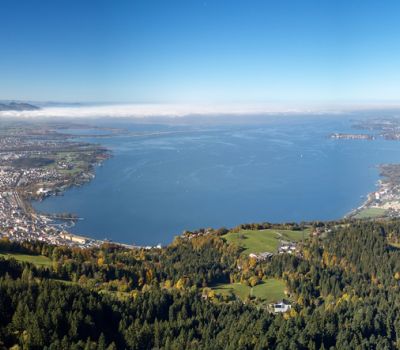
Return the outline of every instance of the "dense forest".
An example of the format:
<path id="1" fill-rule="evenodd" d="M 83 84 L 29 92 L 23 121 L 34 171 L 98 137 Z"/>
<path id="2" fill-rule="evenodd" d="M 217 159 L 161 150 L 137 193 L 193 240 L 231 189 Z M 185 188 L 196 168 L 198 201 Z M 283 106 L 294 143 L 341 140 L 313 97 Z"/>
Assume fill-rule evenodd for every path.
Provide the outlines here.
<path id="1" fill-rule="evenodd" d="M 265 261 L 255 261 L 241 253 L 241 248 L 233 244 L 228 244 L 224 237 L 228 230 L 205 230 L 194 233 L 187 233 L 163 249 L 128 249 L 107 243 L 99 248 L 84 249 L 52 246 L 37 242 L 13 243 L 3 239 L 0 243 L 0 250 L 14 253 L 43 255 L 51 261 L 46 267 L 9 258 L 0 258 L 0 348 L 10 349 L 243 349 L 400 349 L 400 250 L 396 247 L 400 237 L 400 221 L 396 220 L 329 223 L 329 229 L 322 223 L 315 224 L 313 229 L 324 234 L 315 234 L 301 244 L 298 254 L 277 254 Z M 292 306 L 290 312 L 275 314 L 251 295 L 244 301 L 234 296 L 224 297 L 212 294 L 212 286 L 218 283 L 250 283 L 255 279 L 264 280 L 278 278 L 285 281 L 287 294 Z M 265 226 L 251 225 L 245 229 L 259 229 Z"/>

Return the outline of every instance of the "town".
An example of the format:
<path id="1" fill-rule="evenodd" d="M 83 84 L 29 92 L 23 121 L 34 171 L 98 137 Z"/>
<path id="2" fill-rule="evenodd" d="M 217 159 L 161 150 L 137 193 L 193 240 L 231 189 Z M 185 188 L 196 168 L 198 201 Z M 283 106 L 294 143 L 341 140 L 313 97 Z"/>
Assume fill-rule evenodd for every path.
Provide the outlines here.
<path id="1" fill-rule="evenodd" d="M 355 140 L 373 140 L 376 138 L 372 135 L 366 134 L 354 134 L 338 133 L 334 133 L 330 135 L 330 138 L 335 139 Z"/>
<path id="2" fill-rule="evenodd" d="M 87 247 L 101 244 L 101 241 L 68 233 L 66 220 L 70 225 L 76 219 L 72 213 L 59 215 L 44 213 L 36 213 L 31 204 L 31 200 L 41 200 L 47 196 L 60 194 L 68 187 L 85 183 L 94 177 L 94 166 L 99 164 L 110 156 L 108 151 L 96 145 L 70 141 L 68 135 L 57 131 L 51 125 L 43 124 L 32 127 L 21 127 L 10 123 L 0 131 L 0 237 L 19 242 L 29 240 L 37 240 L 51 244 Z"/>
<path id="3" fill-rule="evenodd" d="M 377 185 L 378 189 L 368 195 L 364 203 L 359 207 L 349 214 L 349 217 L 363 218 L 364 217 L 400 217 L 400 164 L 383 164 L 379 166 L 381 179 L 379 180 Z"/>

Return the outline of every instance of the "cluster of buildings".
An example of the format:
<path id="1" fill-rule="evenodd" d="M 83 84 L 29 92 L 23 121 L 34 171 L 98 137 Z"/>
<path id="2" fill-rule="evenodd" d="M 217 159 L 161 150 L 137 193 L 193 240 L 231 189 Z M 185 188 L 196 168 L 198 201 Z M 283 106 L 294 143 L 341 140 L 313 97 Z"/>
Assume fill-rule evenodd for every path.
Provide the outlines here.
<path id="1" fill-rule="evenodd" d="M 13 170 L 8 167 L 0 167 L 0 190 L 6 190 L 11 188 L 16 187 L 17 184 L 19 180 L 21 173 Z"/>
<path id="2" fill-rule="evenodd" d="M 375 192 L 370 195 L 370 199 L 372 203 L 371 207 L 381 208 L 383 209 L 392 211 L 398 214 L 400 213 L 400 206 L 399 185 L 391 184 L 384 182 L 380 181 L 380 186 L 379 190 Z"/>
<path id="3" fill-rule="evenodd" d="M 293 242 L 290 242 L 281 240 L 278 249 L 278 254 L 285 254 L 283 253 L 292 254 L 296 254 L 298 251 L 297 244 Z M 262 252 L 258 253 L 251 253 L 249 254 L 249 258 L 251 258 L 255 259 L 259 262 L 266 261 L 270 259 L 274 254 L 275 253 L 269 252 Z"/>
<path id="4" fill-rule="evenodd" d="M 71 245 L 85 247 L 89 247 L 95 245 L 96 241 L 76 236 L 69 234 L 63 230 L 61 225 L 55 223 L 44 215 L 40 215 L 29 211 L 25 206 L 25 204 L 16 191 L 8 191 L 4 192 L 0 192 L 0 238 L 6 237 L 12 241 L 42 241 L 50 244 L 63 245 Z"/>
<path id="5" fill-rule="evenodd" d="M 357 140 L 374 140 L 375 138 L 375 136 L 368 134 L 357 134 L 339 133 L 334 133 L 330 135 L 330 138 L 335 139 Z"/>
<path id="6" fill-rule="evenodd" d="M 65 224 L 58 222 L 47 216 L 35 213 L 26 198 L 41 198 L 55 191 L 68 182 L 68 177 L 59 169 L 69 169 L 72 165 L 65 161 L 61 164 L 55 163 L 55 166 L 35 166 L 34 163 L 22 167 L 20 161 L 31 160 L 30 156 L 37 157 L 50 157 L 56 151 L 70 146 L 70 143 L 63 140 L 53 140 L 46 138 L 32 138 L 19 128 L 13 136 L 0 135 L 0 238 L 6 237 L 12 241 L 42 241 L 50 244 L 89 247 L 100 244 L 102 242 L 70 234 L 65 229 Z"/>
<path id="7" fill-rule="evenodd" d="M 396 217 L 400 216 L 400 184 L 391 182 L 383 181 L 379 180 L 379 189 L 376 191 L 369 194 L 367 200 L 351 214 L 355 215 L 360 212 L 366 209 L 376 209 L 381 211 L 383 216 L 387 216 Z"/>
<path id="8" fill-rule="evenodd" d="M 251 253 L 250 252 L 249 257 L 257 260 L 258 262 L 265 261 L 269 259 L 273 256 L 273 253 L 269 252 L 262 252 L 260 253 Z"/>
<path id="9" fill-rule="evenodd" d="M 58 182 L 63 180 L 65 178 L 61 174 L 54 169 L 34 168 L 28 169 L 21 169 L 21 176 L 18 183 L 17 182 L 17 186 L 23 186 L 35 184 L 48 183 L 53 183 Z"/>
<path id="10" fill-rule="evenodd" d="M 43 183 L 56 183 L 61 181 L 65 178 L 61 174 L 54 169 L 39 168 L 35 168 L 17 169 L 10 166 L 0 166 L 0 190 L 6 190 L 12 188 L 19 188 L 29 186 L 39 186 Z"/>
<path id="11" fill-rule="evenodd" d="M 56 140 L 47 140 L 35 138 L 30 137 L 25 134 L 19 134 L 17 135 L 0 137 L 0 148 L 4 153 L 4 151 L 11 152 L 29 152 L 33 149 L 38 151 L 42 150 L 45 151 L 49 149 L 54 149 L 60 146 L 60 143 Z"/>
<path id="12" fill-rule="evenodd" d="M 293 242 L 281 241 L 280 245 L 278 248 L 278 253 L 281 254 L 287 253 L 289 254 L 293 254 L 297 253 L 297 244 Z"/>

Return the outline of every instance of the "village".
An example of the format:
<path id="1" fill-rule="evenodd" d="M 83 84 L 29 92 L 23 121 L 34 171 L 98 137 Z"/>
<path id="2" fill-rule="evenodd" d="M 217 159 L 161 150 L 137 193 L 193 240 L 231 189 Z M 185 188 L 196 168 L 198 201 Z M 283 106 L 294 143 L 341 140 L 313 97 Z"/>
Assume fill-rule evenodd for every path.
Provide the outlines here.
<path id="1" fill-rule="evenodd" d="M 354 140 L 374 140 L 375 138 L 375 136 L 368 134 L 357 134 L 339 133 L 332 133 L 330 136 L 330 138 L 335 139 Z"/>
<path id="2" fill-rule="evenodd" d="M 377 185 L 378 189 L 368 195 L 364 203 L 359 207 L 349 214 L 349 217 L 361 218 L 366 217 L 400 217 L 400 164 L 384 164 L 379 166 L 381 179 L 379 180 Z"/>
<path id="3" fill-rule="evenodd" d="M 296 243 L 283 240 L 280 240 L 278 248 L 277 254 L 298 254 L 298 248 Z M 249 254 L 249 258 L 253 258 L 257 261 L 265 261 L 271 258 L 276 253 L 270 252 L 263 252 L 259 253 L 251 253 Z"/>
<path id="4" fill-rule="evenodd" d="M 61 228 L 63 227 L 57 224 L 45 216 L 31 212 L 27 212 L 24 208 L 23 202 L 17 192 L 10 191 L 0 193 L 0 238 L 7 238 L 11 241 L 21 242 L 22 241 L 40 241 L 56 245 L 71 245 L 83 247 L 89 247 L 95 245 L 96 241 L 70 234 Z"/>

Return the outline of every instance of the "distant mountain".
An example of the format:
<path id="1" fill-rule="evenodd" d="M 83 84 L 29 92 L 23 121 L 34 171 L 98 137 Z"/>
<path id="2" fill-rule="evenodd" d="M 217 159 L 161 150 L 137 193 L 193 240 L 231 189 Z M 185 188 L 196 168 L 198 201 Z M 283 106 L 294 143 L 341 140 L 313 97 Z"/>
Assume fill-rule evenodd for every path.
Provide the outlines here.
<path id="1" fill-rule="evenodd" d="M 40 108 L 34 105 L 26 103 L 12 102 L 8 103 L 0 103 L 0 111 L 22 111 L 29 110 L 27 111 L 39 110 Z"/>

